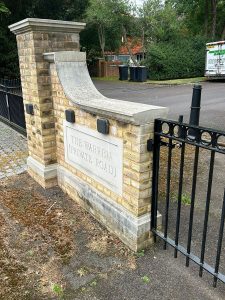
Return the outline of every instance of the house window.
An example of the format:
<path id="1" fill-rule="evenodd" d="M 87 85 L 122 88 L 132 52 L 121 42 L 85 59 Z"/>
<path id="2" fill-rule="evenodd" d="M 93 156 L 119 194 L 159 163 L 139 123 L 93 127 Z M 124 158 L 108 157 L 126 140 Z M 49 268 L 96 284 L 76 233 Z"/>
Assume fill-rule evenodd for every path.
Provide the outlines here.
<path id="1" fill-rule="evenodd" d="M 126 63 L 130 60 L 130 56 L 128 55 L 119 55 L 117 56 L 118 60 L 119 61 L 120 61 L 124 63 Z"/>
<path id="2" fill-rule="evenodd" d="M 116 56 L 114 55 L 108 55 L 106 56 L 105 57 L 106 61 L 115 61 L 116 60 Z"/>
<path id="3" fill-rule="evenodd" d="M 146 57 L 145 53 L 139 53 L 141 54 L 137 54 L 136 57 L 137 61 L 140 62 L 146 58 Z"/>

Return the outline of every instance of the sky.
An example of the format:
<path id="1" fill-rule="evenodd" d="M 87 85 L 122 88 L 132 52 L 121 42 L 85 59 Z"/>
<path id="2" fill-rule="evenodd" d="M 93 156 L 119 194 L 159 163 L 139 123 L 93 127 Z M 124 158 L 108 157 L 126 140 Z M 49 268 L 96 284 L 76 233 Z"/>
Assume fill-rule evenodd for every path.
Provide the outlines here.
<path id="1" fill-rule="evenodd" d="M 145 0 L 133 0 L 131 1 L 135 3 L 135 1 L 137 5 L 142 5 L 144 1 Z"/>

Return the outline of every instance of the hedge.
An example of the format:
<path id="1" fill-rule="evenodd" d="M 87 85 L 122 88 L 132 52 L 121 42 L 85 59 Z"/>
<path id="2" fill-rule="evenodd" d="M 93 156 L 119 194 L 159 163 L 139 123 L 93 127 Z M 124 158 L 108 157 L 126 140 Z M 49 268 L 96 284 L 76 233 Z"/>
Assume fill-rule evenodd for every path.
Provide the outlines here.
<path id="1" fill-rule="evenodd" d="M 149 78 L 156 80 L 172 79 L 194 77 L 204 76 L 205 58 L 205 46 L 206 40 L 202 37 L 195 37 L 190 39 L 184 39 L 179 41 L 173 42 L 163 42 L 150 45 L 147 51 L 146 59 L 144 63 L 148 67 L 149 71 Z"/>

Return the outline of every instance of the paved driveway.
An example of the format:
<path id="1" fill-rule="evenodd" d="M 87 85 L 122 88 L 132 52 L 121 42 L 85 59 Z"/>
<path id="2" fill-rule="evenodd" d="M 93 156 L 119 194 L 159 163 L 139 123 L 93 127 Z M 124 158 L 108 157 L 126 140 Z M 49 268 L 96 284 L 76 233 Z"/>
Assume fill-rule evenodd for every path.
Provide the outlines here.
<path id="1" fill-rule="evenodd" d="M 184 114 L 184 120 L 188 123 L 192 94 L 192 85 L 172 86 L 158 86 L 147 84 L 128 83 L 105 81 L 94 81 L 95 84 L 99 91 L 106 96 L 111 98 L 127 100 L 128 101 L 144 103 L 169 107 L 169 117 L 176 120 L 180 114 Z M 202 84 L 203 88 L 202 93 L 202 104 L 200 122 L 202 126 L 212 127 L 218 129 L 225 130 L 225 82 L 206 82 Z"/>
<path id="2" fill-rule="evenodd" d="M 23 173 L 27 168 L 26 164 L 26 160 L 28 155 L 27 145 L 27 141 L 25 137 L 10 127 L 0 121 L 0 180 L 6 177 L 10 177 L 10 176 Z"/>

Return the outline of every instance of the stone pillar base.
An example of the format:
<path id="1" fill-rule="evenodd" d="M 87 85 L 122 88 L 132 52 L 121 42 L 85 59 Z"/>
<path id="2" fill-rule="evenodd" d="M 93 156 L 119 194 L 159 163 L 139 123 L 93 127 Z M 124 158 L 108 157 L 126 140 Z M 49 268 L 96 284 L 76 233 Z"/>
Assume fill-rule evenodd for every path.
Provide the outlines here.
<path id="1" fill-rule="evenodd" d="M 44 188 L 50 188 L 55 186 L 58 185 L 57 178 L 57 164 L 53 164 L 48 166 L 46 166 L 42 164 L 30 156 L 29 156 L 27 160 L 28 170 L 29 175 L 36 181 Z"/>

